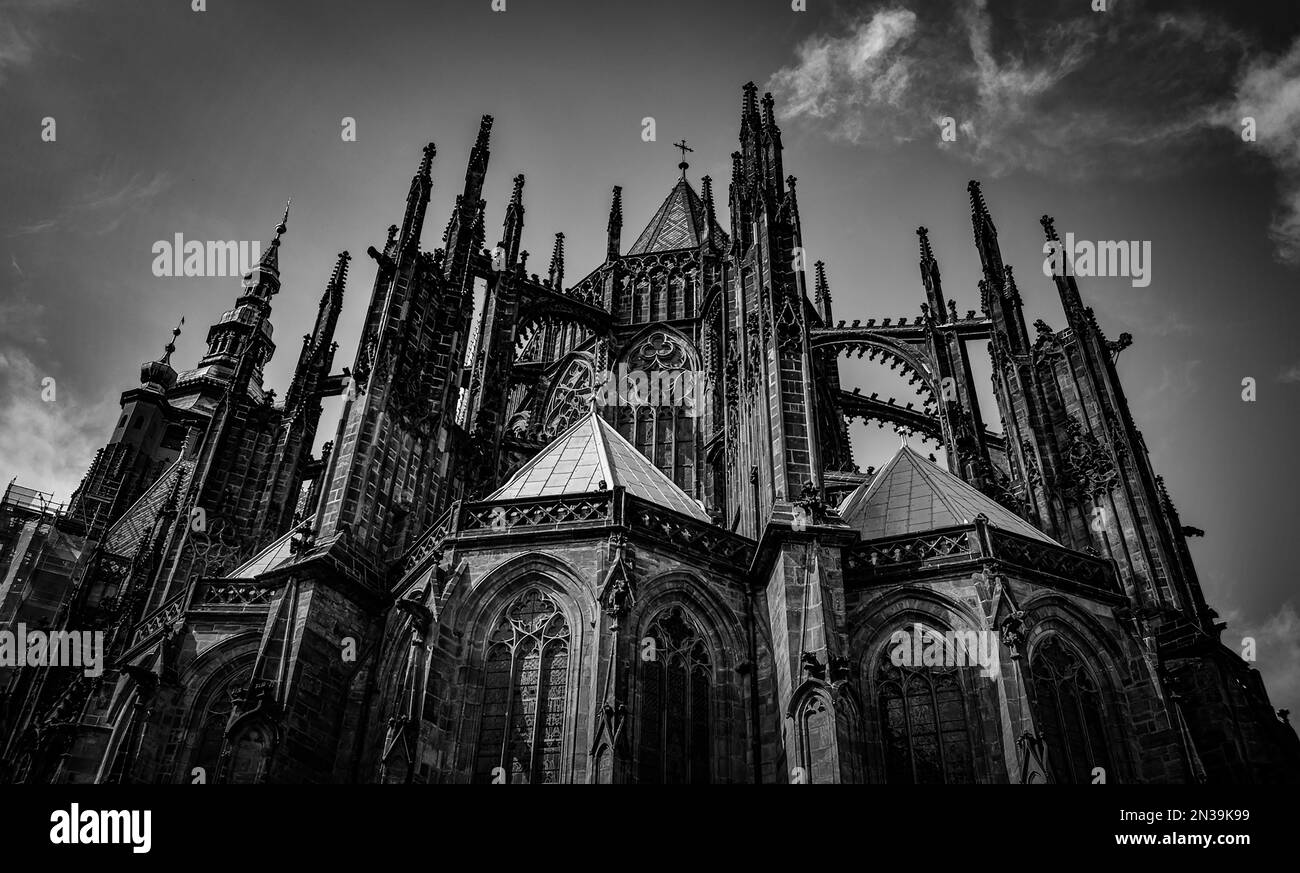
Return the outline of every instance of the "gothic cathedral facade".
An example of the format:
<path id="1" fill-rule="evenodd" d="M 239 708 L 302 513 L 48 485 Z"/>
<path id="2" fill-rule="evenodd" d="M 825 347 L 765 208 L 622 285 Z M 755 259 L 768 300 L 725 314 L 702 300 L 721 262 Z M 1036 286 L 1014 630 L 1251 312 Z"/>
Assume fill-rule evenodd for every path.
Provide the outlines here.
<path id="1" fill-rule="evenodd" d="M 42 521 L 41 557 L 0 589 L 0 624 L 105 632 L 106 669 L 96 678 L 66 670 L 0 669 L 0 779 L 11 782 L 834 783 L 1268 782 L 1300 780 L 1300 742 L 1248 663 L 1219 640 L 1224 625 L 1204 600 L 1176 509 L 1150 463 L 1117 374 L 1116 359 L 1131 338 L 1106 339 L 1071 275 L 1055 275 L 1066 327 L 1026 329 L 1018 287 L 979 184 L 969 184 L 973 236 L 982 264 L 981 311 L 961 315 L 946 296 L 927 231 L 918 230 L 923 301 L 917 318 L 836 322 L 825 265 L 806 263 L 794 177 L 788 177 L 772 99 L 745 85 L 724 226 L 708 176 L 696 191 L 683 172 L 637 239 L 625 247 L 620 189 L 613 188 L 605 261 L 573 284 L 566 281 L 563 235 L 557 235 L 546 277 L 526 271 L 523 176 L 516 177 L 499 239 L 487 244 L 482 195 L 493 119 L 484 117 L 440 248 L 421 249 L 436 150 L 426 146 L 400 221 L 369 254 L 375 276 L 352 366 L 335 369 L 335 334 L 351 260 L 339 255 L 283 400 L 263 385 L 285 220 L 191 369 L 174 367 L 172 344 L 121 397 L 121 417 L 66 509 Z M 941 443 L 944 466 L 904 446 L 878 470 L 854 464 L 848 422 L 874 420 Z M 922 398 L 915 408 L 843 388 L 837 360 L 864 353 L 904 373 Z M 980 407 L 969 355 L 976 341 L 990 348 L 998 430 Z M 325 397 L 343 405 L 332 440 L 313 453 Z M 9 544 L 34 521 L 6 502 L 0 533 Z"/>

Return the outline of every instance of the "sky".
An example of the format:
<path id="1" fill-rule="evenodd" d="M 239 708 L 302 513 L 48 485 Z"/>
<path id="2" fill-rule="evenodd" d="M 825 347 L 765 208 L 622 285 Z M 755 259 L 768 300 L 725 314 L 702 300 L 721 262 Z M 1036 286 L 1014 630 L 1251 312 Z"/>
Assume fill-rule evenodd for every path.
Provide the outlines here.
<path id="1" fill-rule="evenodd" d="M 1300 619 L 1292 550 L 1300 472 L 1289 451 L 1300 425 L 1300 17 L 1293 2 L 1107 0 L 1100 12 L 1090 0 L 899 0 L 895 3 L 759 0 L 605 2 L 493 0 L 275 0 L 143 0 L 0 0 L 0 479 L 68 496 L 115 423 L 118 395 L 138 383 L 139 362 L 157 357 L 180 317 L 186 321 L 173 362 L 190 367 L 203 350 L 206 329 L 238 295 L 238 279 L 154 276 L 154 243 L 172 239 L 269 241 L 287 199 L 293 197 L 272 318 L 280 347 L 265 376 L 281 396 L 339 250 L 355 257 L 338 337 L 340 366 L 351 362 L 375 268 L 364 254 L 402 214 L 406 191 L 426 141 L 438 145 L 425 248 L 438 246 L 482 113 L 496 117 L 487 185 L 489 244 L 497 238 L 514 174 L 523 172 L 530 268 L 544 274 L 555 232 L 566 233 L 568 279 L 574 282 L 602 261 L 611 186 L 623 186 L 626 248 L 676 181 L 679 138 L 691 145 L 689 177 L 713 176 L 722 224 L 743 83 L 774 92 L 788 172 L 796 176 L 808 260 L 825 260 L 838 318 L 916 317 L 921 299 L 915 227 L 928 226 L 948 294 L 963 311 L 978 308 L 979 261 L 971 240 L 966 180 L 979 178 L 1025 301 L 1027 321 L 1064 322 L 1052 282 L 1042 274 L 1042 213 L 1079 239 L 1150 242 L 1150 283 L 1138 288 L 1130 278 L 1079 278 L 1080 289 L 1108 336 L 1134 335 L 1118 366 L 1151 455 L 1186 523 L 1207 531 L 1191 544 L 1208 600 L 1228 622 L 1227 645 L 1252 637 L 1275 705 L 1300 713 Z M 912 394 L 863 360 L 842 363 L 844 383 L 910 401 Z M 854 426 L 859 465 L 883 465 L 899 442 L 893 433 Z M 329 439 L 336 407 L 327 407 L 320 432 Z M 355 142 L 343 139 L 343 119 L 355 119 Z M 644 119 L 655 119 L 655 141 L 643 140 Z M 1253 380 L 1255 400 L 1243 400 L 1244 380 Z"/>

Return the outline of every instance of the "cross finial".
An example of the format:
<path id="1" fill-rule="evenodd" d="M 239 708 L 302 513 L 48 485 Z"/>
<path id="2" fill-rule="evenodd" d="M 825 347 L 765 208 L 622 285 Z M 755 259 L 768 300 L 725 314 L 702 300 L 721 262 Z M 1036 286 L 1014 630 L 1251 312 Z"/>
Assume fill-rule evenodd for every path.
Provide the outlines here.
<path id="1" fill-rule="evenodd" d="M 276 237 L 278 240 L 278 237 L 287 231 L 287 221 L 292 201 L 290 197 L 286 202 L 286 204 L 283 216 L 280 222 L 275 229 Z"/>
<path id="2" fill-rule="evenodd" d="M 170 356 L 176 351 L 175 341 L 182 332 L 182 328 L 185 322 L 184 316 L 182 316 L 177 325 L 171 332 L 171 339 L 164 348 L 164 356 L 160 360 L 161 363 L 170 364 Z"/>
<path id="3" fill-rule="evenodd" d="M 684 176 L 685 172 L 689 165 L 686 160 L 686 153 L 695 151 L 687 145 L 684 139 L 679 142 L 672 144 L 682 152 L 682 159 L 679 164 L 679 168 Z"/>

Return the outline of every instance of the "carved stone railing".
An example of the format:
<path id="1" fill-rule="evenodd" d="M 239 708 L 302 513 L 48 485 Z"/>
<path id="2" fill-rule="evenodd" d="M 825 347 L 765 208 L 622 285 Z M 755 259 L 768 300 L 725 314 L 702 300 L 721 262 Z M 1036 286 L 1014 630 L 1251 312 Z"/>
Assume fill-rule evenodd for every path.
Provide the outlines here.
<path id="1" fill-rule="evenodd" d="M 184 615 L 185 599 L 185 593 L 183 590 L 141 620 L 132 633 L 130 648 L 133 649 L 148 641 L 158 634 L 168 625 L 180 619 Z"/>
<path id="2" fill-rule="evenodd" d="M 993 561 L 1037 575 L 1115 595 L 1122 594 L 1113 562 L 1032 538 L 994 528 L 978 518 L 975 524 L 873 540 L 851 548 L 846 553 L 845 569 L 849 577 L 863 582 L 896 580 L 899 575 L 924 573 L 929 570 L 966 562 Z"/>
<path id="3" fill-rule="evenodd" d="M 401 575 L 405 577 L 418 570 L 434 553 L 443 543 L 451 530 L 454 517 L 459 508 L 459 502 L 445 512 L 428 530 L 424 532 L 406 552 L 400 561 Z"/>
<path id="4" fill-rule="evenodd" d="M 749 566 L 754 556 L 755 542 L 709 523 L 639 499 L 618 487 L 612 490 L 573 495 L 456 504 L 409 549 L 398 562 L 398 578 L 393 582 L 399 588 L 427 569 L 428 564 L 446 543 L 472 541 L 504 534 L 545 534 L 561 532 L 567 535 L 583 529 L 623 528 L 693 556 L 734 566 Z"/>
<path id="5" fill-rule="evenodd" d="M 613 492 L 593 492 L 583 495 L 560 495 L 552 497 L 465 504 L 462 508 L 457 531 L 460 535 L 504 532 L 527 528 L 542 530 L 552 530 L 578 525 L 602 525 L 615 523 Z"/>
<path id="6" fill-rule="evenodd" d="M 755 542 L 719 527 L 629 496 L 625 513 L 626 522 L 633 532 L 645 533 L 682 551 L 705 559 L 747 568 L 754 558 Z"/>
<path id="7" fill-rule="evenodd" d="M 200 610 L 245 611 L 260 611 L 268 608 L 275 595 L 276 588 L 252 580 L 211 579 L 200 583 L 191 608 Z"/>
<path id="8" fill-rule="evenodd" d="M 919 565 L 937 565 L 972 560 L 982 556 L 976 527 L 968 526 L 893 537 L 869 541 L 849 551 L 847 555 L 846 570 L 855 571 L 902 569 L 914 569 Z"/>
<path id="9" fill-rule="evenodd" d="M 1122 594 L 1112 563 L 1106 559 L 1085 554 L 1026 537 L 995 529 L 988 529 L 993 555 L 1002 561 L 1046 575 L 1116 594 Z"/>

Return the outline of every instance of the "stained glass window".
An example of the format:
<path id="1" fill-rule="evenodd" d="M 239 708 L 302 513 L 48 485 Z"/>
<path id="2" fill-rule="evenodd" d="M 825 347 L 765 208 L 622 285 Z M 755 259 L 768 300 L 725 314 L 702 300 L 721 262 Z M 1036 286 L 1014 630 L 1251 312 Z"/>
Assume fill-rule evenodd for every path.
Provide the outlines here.
<path id="1" fill-rule="evenodd" d="M 575 421 L 590 410 L 593 390 L 593 373 L 591 364 L 583 358 L 573 358 L 565 368 L 556 383 L 549 400 L 544 420 L 546 432 L 556 436 L 569 428 Z"/>
<path id="2" fill-rule="evenodd" d="M 887 782 L 906 784 L 940 784 L 969 783 L 974 781 L 973 755 L 974 741 L 971 733 L 967 702 L 960 678 L 960 671 L 971 668 L 935 666 L 896 666 L 890 658 L 892 647 L 886 646 L 882 651 L 874 674 Z"/>
<path id="3" fill-rule="evenodd" d="M 700 633 L 679 607 L 675 607 L 660 615 L 650 626 L 644 638 L 654 640 L 652 648 L 642 645 L 640 667 L 638 759 L 637 765 L 638 781 L 645 783 L 683 784 L 704 784 L 711 781 L 711 729 L 710 710 L 712 671 L 710 656 Z"/>
<path id="4" fill-rule="evenodd" d="M 524 593 L 507 609 L 491 635 L 484 670 L 483 711 L 475 769 L 475 782 L 552 783 L 560 781 L 567 698 L 570 633 L 569 625 L 554 599 L 535 587 Z"/>
<path id="5" fill-rule="evenodd" d="M 698 412 L 687 408 L 687 393 L 694 404 L 695 380 L 698 376 L 693 357 L 686 344 L 680 337 L 668 331 L 654 331 L 630 351 L 625 360 L 627 371 L 645 373 L 648 394 L 634 410 L 633 417 L 619 419 L 619 431 L 647 458 L 676 484 L 690 495 L 695 495 L 695 442 L 699 425 Z"/>
<path id="6" fill-rule="evenodd" d="M 1091 674 L 1077 654 L 1053 635 L 1037 647 L 1031 658 L 1030 671 L 1032 679 L 1030 689 L 1037 725 L 1047 747 L 1053 777 L 1060 783 L 1087 783 L 1092 781 L 1092 770 L 1097 767 L 1104 768 L 1108 781 L 1112 781 L 1112 771 L 1106 735 L 1101 719 L 1103 705 L 1098 687 Z"/>

